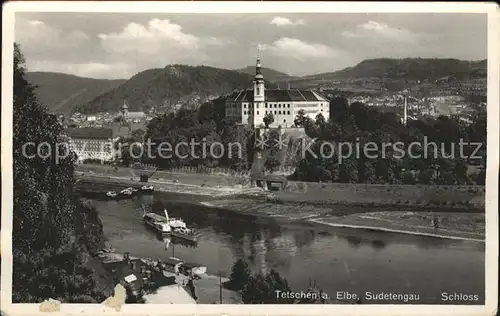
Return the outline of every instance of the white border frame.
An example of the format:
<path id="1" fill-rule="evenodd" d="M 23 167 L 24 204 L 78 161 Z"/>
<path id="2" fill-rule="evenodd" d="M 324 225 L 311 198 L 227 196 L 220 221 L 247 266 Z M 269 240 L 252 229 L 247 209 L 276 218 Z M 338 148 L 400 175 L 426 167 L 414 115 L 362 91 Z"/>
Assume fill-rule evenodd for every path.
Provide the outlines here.
<path id="1" fill-rule="evenodd" d="M 486 194 L 485 292 L 485 306 L 431 305 L 223 305 L 166 305 L 143 304 L 123 305 L 119 314 L 136 315 L 170 314 L 175 315 L 219 315 L 226 314 L 239 315 L 243 314 L 282 315 L 332 315 L 330 314 L 361 315 L 491 315 L 496 313 L 498 296 L 498 208 L 499 140 L 499 59 L 500 54 L 499 47 L 499 8 L 495 3 L 435 2 L 421 3 L 413 2 L 389 2 L 385 3 L 367 2 L 172 2 L 126 2 L 125 6 L 117 2 L 31 2 L 7 2 L 3 7 L 3 31 L 2 48 L 13 47 L 14 37 L 14 16 L 16 12 L 110 12 L 121 13 L 128 12 L 143 13 L 165 11 L 171 13 L 351 13 L 482 13 L 488 14 L 487 109 L 487 161 Z M 12 139 L 13 49 L 3 49 L 2 54 L 2 115 L 1 154 L 2 188 L 2 222 L 1 239 L 2 261 L 1 293 L 2 311 L 10 315 L 31 315 L 39 313 L 39 304 L 12 304 L 12 251 L 11 246 L 13 182 L 12 175 Z M 81 313 L 100 314 L 106 311 L 115 312 L 101 304 L 62 304 L 59 311 L 51 314 L 56 315 L 64 315 Z"/>

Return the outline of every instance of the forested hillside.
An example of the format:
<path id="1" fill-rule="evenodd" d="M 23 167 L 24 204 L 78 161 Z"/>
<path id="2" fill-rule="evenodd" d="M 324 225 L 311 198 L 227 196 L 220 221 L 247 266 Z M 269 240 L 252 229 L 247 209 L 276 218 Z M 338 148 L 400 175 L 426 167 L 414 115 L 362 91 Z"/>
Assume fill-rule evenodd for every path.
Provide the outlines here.
<path id="1" fill-rule="evenodd" d="M 72 75 L 60 73 L 46 72 L 27 72 L 26 77 L 27 81 L 35 87 L 35 93 L 38 100 L 48 107 L 49 111 L 54 113 L 59 112 L 66 114 L 71 113 L 74 109 L 86 104 L 98 96 L 115 88 L 127 80 L 112 80 L 102 79 L 84 78 Z"/>
<path id="2" fill-rule="evenodd" d="M 130 111 L 136 111 L 147 110 L 153 106 L 157 107 L 169 104 L 183 103 L 187 104 L 191 103 L 200 104 L 208 100 L 233 91 L 237 89 L 244 89 L 252 87 L 253 76 L 235 71 L 203 66 L 170 65 L 162 69 L 151 69 L 140 72 L 119 87 L 98 97 L 84 106 L 79 107 L 78 110 L 83 113 L 91 113 L 107 111 L 117 111 L 126 99 Z"/>

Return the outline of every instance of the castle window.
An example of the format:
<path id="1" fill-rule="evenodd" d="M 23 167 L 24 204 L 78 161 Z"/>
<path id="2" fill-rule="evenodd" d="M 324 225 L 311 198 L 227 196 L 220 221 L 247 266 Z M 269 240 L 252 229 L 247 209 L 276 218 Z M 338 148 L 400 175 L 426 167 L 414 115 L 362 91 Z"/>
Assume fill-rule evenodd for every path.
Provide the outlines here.
<path id="1" fill-rule="evenodd" d="M 290 115 L 290 111 L 288 111 L 287 114 Z"/>
<path id="2" fill-rule="evenodd" d="M 278 108 L 281 108 L 281 104 L 278 104 Z"/>
<path id="3" fill-rule="evenodd" d="M 278 115 L 281 115 L 281 111 L 277 112 L 280 114 Z"/>
<path id="4" fill-rule="evenodd" d="M 247 113 L 245 110 L 244 112 L 245 116 Z"/>
<path id="5" fill-rule="evenodd" d="M 274 104 L 274 108 L 278 107 L 276 106 L 278 105 Z"/>
<path id="6" fill-rule="evenodd" d="M 260 95 L 260 86 L 257 86 L 257 95 Z"/>
<path id="7" fill-rule="evenodd" d="M 286 123 L 286 119 L 284 119 L 283 122 Z"/>
<path id="8" fill-rule="evenodd" d="M 275 116 L 277 113 L 275 110 L 274 112 Z"/>
<path id="9" fill-rule="evenodd" d="M 288 104 L 288 108 L 290 108 L 290 104 Z"/>
<path id="10" fill-rule="evenodd" d="M 259 115 L 259 111 L 257 111 L 257 115 Z"/>
<path id="11" fill-rule="evenodd" d="M 243 107 L 246 108 L 246 104 L 243 104 Z"/>

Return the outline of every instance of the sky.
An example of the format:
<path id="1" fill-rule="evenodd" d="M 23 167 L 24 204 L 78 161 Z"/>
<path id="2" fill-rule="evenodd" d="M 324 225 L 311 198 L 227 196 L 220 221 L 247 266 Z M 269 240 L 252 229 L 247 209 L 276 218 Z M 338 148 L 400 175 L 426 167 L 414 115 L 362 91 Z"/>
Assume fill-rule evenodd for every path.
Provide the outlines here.
<path id="1" fill-rule="evenodd" d="M 66 73 L 84 77 L 111 79 L 127 79 L 144 69 L 161 68 L 171 64 L 203 65 L 236 70 L 254 64 L 259 47 L 263 67 L 268 67 L 296 76 L 334 71 L 353 66 L 365 59 L 418 57 L 427 58 L 455 58 L 465 60 L 479 60 L 487 58 L 487 14 L 450 13 L 402 13 L 394 14 L 368 13 L 324 13 L 292 14 L 288 13 L 214 14 L 118 13 L 75 13 L 22 12 L 15 15 L 15 41 L 20 44 L 28 71 L 45 71 Z"/>

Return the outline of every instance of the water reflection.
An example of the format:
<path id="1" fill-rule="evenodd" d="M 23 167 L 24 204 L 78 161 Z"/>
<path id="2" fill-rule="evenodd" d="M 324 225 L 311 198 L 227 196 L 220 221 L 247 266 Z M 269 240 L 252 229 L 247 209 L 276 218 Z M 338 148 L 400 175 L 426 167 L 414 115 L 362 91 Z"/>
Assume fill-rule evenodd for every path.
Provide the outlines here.
<path id="1" fill-rule="evenodd" d="M 371 243 L 374 249 L 378 250 L 382 249 L 386 247 L 386 242 L 382 240 L 373 240 L 372 243 Z"/>
<path id="2" fill-rule="evenodd" d="M 361 239 L 356 236 L 345 236 L 345 238 L 350 246 L 356 249 L 357 247 L 358 249 L 361 244 Z"/>
<path id="3" fill-rule="evenodd" d="M 293 289 L 306 289 L 310 279 L 317 280 L 325 290 L 332 292 L 342 289 L 355 292 L 370 291 L 398 291 L 403 290 L 425 293 L 439 302 L 440 291 L 474 291 L 481 293 L 484 283 L 484 244 L 381 232 L 335 228 L 313 225 L 304 225 L 280 222 L 273 219 L 264 219 L 223 210 L 218 210 L 191 203 L 162 199 L 171 216 L 181 218 L 200 235 L 196 245 L 170 236 L 166 238 L 151 231 L 139 230 L 141 214 L 138 210 L 143 203 L 153 204 L 155 200 L 151 196 L 133 201 L 105 202 L 99 207 L 106 235 L 116 249 L 128 251 L 132 248 L 141 256 L 166 258 L 175 256 L 187 261 L 199 262 L 207 266 L 209 274 L 221 272 L 226 276 L 230 274 L 233 263 L 240 258 L 246 260 L 254 271 L 268 271 L 275 268 L 289 281 Z M 460 278 L 465 273 L 470 278 Z"/>

